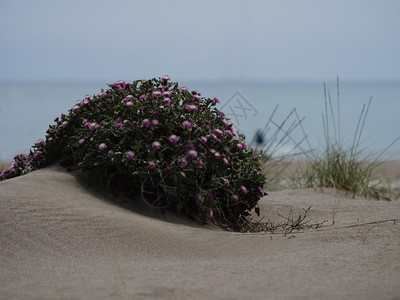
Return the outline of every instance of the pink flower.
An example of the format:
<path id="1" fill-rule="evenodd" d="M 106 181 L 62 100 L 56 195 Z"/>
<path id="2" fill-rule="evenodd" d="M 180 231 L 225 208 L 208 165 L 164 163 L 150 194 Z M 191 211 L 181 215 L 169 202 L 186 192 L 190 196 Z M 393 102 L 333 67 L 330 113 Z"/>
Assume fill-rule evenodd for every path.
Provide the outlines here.
<path id="1" fill-rule="evenodd" d="M 228 158 L 227 160 L 224 156 L 224 158 L 222 158 L 223 163 L 226 165 L 230 164 L 229 163 Z"/>
<path id="2" fill-rule="evenodd" d="M 240 200 L 239 199 L 238 195 L 233 195 L 229 198 L 235 203 L 236 203 Z"/>
<path id="3" fill-rule="evenodd" d="M 204 163 L 202 159 L 199 159 L 196 164 L 197 164 L 198 167 L 203 167 L 204 165 Z"/>
<path id="4" fill-rule="evenodd" d="M 221 158 L 221 155 L 218 151 L 214 153 L 214 155 L 217 159 Z"/>
<path id="5" fill-rule="evenodd" d="M 142 125 L 145 127 L 149 127 L 151 124 L 150 120 L 146 118 L 147 119 L 143 119 L 142 121 Z"/>
<path id="6" fill-rule="evenodd" d="M 182 168 L 187 166 L 188 162 L 186 159 L 187 158 L 181 157 L 183 158 L 178 158 L 177 161 L 180 167 L 182 167 Z"/>
<path id="7" fill-rule="evenodd" d="M 260 166 L 258 166 L 255 168 L 257 172 L 257 174 L 261 174 L 262 172 L 262 167 Z"/>
<path id="8" fill-rule="evenodd" d="M 129 159 L 133 159 L 135 157 L 135 153 L 132 151 L 127 151 L 125 155 L 126 158 Z"/>
<path id="9" fill-rule="evenodd" d="M 33 158 L 36 159 L 37 159 L 41 157 L 43 153 L 42 151 L 35 151 L 33 154 Z M 28 163 L 28 161 L 24 162 L 27 163 Z"/>
<path id="10" fill-rule="evenodd" d="M 215 96 L 213 99 L 215 103 L 219 104 L 220 103 L 219 98 L 218 100 Z"/>
<path id="11" fill-rule="evenodd" d="M 213 132 L 218 135 L 221 136 L 223 136 L 223 132 L 219 129 L 214 129 Z"/>
<path id="12" fill-rule="evenodd" d="M 44 145 L 45 141 L 42 139 L 40 139 L 34 144 L 38 147 L 40 147 Z"/>
<path id="13" fill-rule="evenodd" d="M 207 143 L 207 138 L 203 136 L 202 136 L 198 139 L 204 143 Z"/>
<path id="14" fill-rule="evenodd" d="M 107 155 L 108 158 L 110 158 L 115 155 L 114 154 L 113 150 L 109 150 L 108 154 Z"/>
<path id="15" fill-rule="evenodd" d="M 187 129 L 190 129 L 192 126 L 191 122 L 186 120 L 182 122 L 182 126 Z"/>
<path id="16" fill-rule="evenodd" d="M 146 95 L 142 95 L 138 98 L 141 100 L 145 100 L 149 97 Z"/>
<path id="17" fill-rule="evenodd" d="M 202 100 L 200 96 L 201 95 L 195 94 L 191 96 L 196 100 L 200 102 L 202 102 Z"/>
<path id="18" fill-rule="evenodd" d="M 245 195 L 249 192 L 248 191 L 245 186 L 241 185 L 239 188 L 239 190 L 243 193 L 241 194 Z"/>
<path id="19" fill-rule="evenodd" d="M 224 126 L 229 127 L 231 126 L 230 122 L 224 118 L 223 119 L 222 117 L 221 122 Z"/>
<path id="20" fill-rule="evenodd" d="M 127 106 L 132 106 L 134 105 L 133 100 L 134 97 L 131 95 L 129 95 L 125 97 L 121 102 L 123 104 Z"/>
<path id="21" fill-rule="evenodd" d="M 168 104 L 169 105 L 173 104 L 172 103 L 172 100 L 169 98 L 164 98 L 163 101 L 164 102 Z"/>
<path id="22" fill-rule="evenodd" d="M 197 111 L 198 109 L 198 107 L 196 105 L 192 104 L 186 104 L 184 105 L 187 110 L 190 111 Z"/>
<path id="23" fill-rule="evenodd" d="M 71 110 L 72 112 L 76 112 L 80 107 L 79 105 L 76 105 L 72 107 Z"/>
<path id="24" fill-rule="evenodd" d="M 205 212 L 206 218 L 207 219 L 211 219 L 213 216 L 213 210 L 209 207 L 208 207 Z"/>
<path id="25" fill-rule="evenodd" d="M 164 94 L 160 91 L 156 91 L 152 92 L 152 94 L 153 97 L 158 97 L 163 95 Z"/>
<path id="26" fill-rule="evenodd" d="M 215 134 L 211 133 L 209 136 L 215 141 L 218 142 L 219 140 L 217 136 Z"/>
<path id="27" fill-rule="evenodd" d="M 130 85 L 131 84 L 124 82 L 126 81 L 119 81 L 111 85 L 110 86 L 115 89 L 121 92 L 125 90 L 125 88 L 129 87 Z"/>
<path id="28" fill-rule="evenodd" d="M 264 197 L 265 194 L 263 188 L 262 187 L 258 187 L 258 191 L 259 191 L 261 197 Z"/>
<path id="29" fill-rule="evenodd" d="M 233 132 L 230 130 L 224 130 L 223 133 L 230 136 L 233 136 Z"/>
<path id="30" fill-rule="evenodd" d="M 160 120 L 154 119 L 151 121 L 151 126 L 155 127 L 158 126 L 160 122 L 158 121 Z"/>
<path id="31" fill-rule="evenodd" d="M 190 150 L 188 150 L 187 155 L 190 157 L 194 158 L 198 156 L 198 154 L 196 150 L 192 149 Z"/>
<path id="32" fill-rule="evenodd" d="M 179 137 L 177 135 L 173 134 L 168 137 L 168 141 L 172 144 L 177 143 L 179 141 Z"/>
<path id="33" fill-rule="evenodd" d="M 107 149 L 107 145 L 105 143 L 101 143 L 98 147 L 99 150 L 102 151 L 103 151 Z"/>
<path id="34" fill-rule="evenodd" d="M 247 145 L 244 143 L 238 143 L 237 145 L 238 149 L 241 149 L 239 150 L 246 148 Z"/>
<path id="35" fill-rule="evenodd" d="M 188 91 L 188 88 L 186 87 L 182 87 L 179 89 L 182 93 L 182 91 Z"/>
<path id="36" fill-rule="evenodd" d="M 157 166 L 155 162 L 153 161 L 148 161 L 147 164 L 148 162 L 147 169 L 152 170 L 154 170 L 156 167 Z"/>
<path id="37" fill-rule="evenodd" d="M 163 81 L 169 81 L 170 79 L 170 77 L 166 75 L 161 78 Z"/>
<path id="38" fill-rule="evenodd" d="M 151 146 L 153 146 L 151 147 L 155 150 L 157 150 L 161 149 L 161 143 L 157 141 L 154 141 Z"/>
<path id="39" fill-rule="evenodd" d="M 100 128 L 100 125 L 98 123 L 94 122 L 87 122 L 86 125 L 91 132 L 96 130 Z"/>
<path id="40" fill-rule="evenodd" d="M 165 96 L 169 96 L 168 97 L 172 95 L 172 92 L 168 91 L 167 91 L 163 92 L 164 97 Z"/>
<path id="41" fill-rule="evenodd" d="M 123 123 L 119 117 L 117 120 L 117 129 L 120 131 L 122 131 L 124 127 L 124 124 L 127 123 L 127 120 L 124 120 Z"/>
<path id="42" fill-rule="evenodd" d="M 61 125 L 62 128 L 66 127 L 69 123 L 68 121 L 63 121 Z"/>
<path id="43" fill-rule="evenodd" d="M 78 142 L 79 145 L 81 145 L 85 142 L 85 138 L 81 138 Z"/>
<path id="44" fill-rule="evenodd" d="M 195 198 L 195 201 L 197 204 L 201 204 L 203 201 L 201 196 L 200 193 L 197 193 L 194 198 Z"/>

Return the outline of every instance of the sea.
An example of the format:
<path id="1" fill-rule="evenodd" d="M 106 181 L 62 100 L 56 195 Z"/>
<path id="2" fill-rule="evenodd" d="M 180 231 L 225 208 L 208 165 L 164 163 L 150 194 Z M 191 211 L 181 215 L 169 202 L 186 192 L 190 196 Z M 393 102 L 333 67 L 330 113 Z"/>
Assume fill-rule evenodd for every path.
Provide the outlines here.
<path id="1" fill-rule="evenodd" d="M 247 81 L 229 82 L 180 81 L 179 85 L 201 92 L 202 97 L 219 98 L 218 108 L 224 112 L 234 125 L 235 130 L 245 135 L 247 144 L 264 150 L 264 154 L 271 152 L 271 156 L 280 157 L 284 156 L 301 157 L 306 153 L 323 151 L 327 136 L 330 140 L 338 141 L 349 149 L 354 143 L 359 145 L 357 149 L 364 155 L 381 160 L 400 160 L 400 141 L 395 142 L 400 136 L 400 82 L 365 82 L 359 81 L 343 82 L 335 79 L 330 81 L 296 82 L 251 82 Z M 64 82 L 0 82 L 0 161 L 10 161 L 16 154 L 28 153 L 32 145 L 39 139 L 44 138 L 49 124 L 54 124 L 54 118 L 66 113 L 79 100 L 108 88 L 105 82 L 88 81 L 78 82 Z"/>

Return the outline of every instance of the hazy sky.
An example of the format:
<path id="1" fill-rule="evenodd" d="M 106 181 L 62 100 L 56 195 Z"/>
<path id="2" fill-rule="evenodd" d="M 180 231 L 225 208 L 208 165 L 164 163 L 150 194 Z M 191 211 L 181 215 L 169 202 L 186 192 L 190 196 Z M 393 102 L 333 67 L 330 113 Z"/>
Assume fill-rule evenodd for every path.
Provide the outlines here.
<path id="1" fill-rule="evenodd" d="M 232 79 L 244 81 L 259 80 L 317 80 L 321 82 L 339 75 L 342 80 L 400 80 L 400 0 L 325 0 L 227 1 L 210 0 L 194 1 L 124 1 L 76 0 L 60 1 L 0 0 L 0 80 L 36 80 L 53 79 L 114 81 L 156 77 L 168 74 L 175 80 L 221 80 Z"/>

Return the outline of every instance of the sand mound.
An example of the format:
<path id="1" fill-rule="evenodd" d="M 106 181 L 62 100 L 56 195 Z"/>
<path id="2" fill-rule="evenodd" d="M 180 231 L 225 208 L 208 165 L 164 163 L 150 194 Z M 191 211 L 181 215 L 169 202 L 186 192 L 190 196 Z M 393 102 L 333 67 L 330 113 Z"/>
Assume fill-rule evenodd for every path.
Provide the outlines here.
<path id="1" fill-rule="evenodd" d="M 284 221 L 276 213 L 300 212 L 311 205 L 309 223 L 327 221 L 321 230 L 308 230 L 288 234 L 241 234 L 222 231 L 211 226 L 200 226 L 170 215 L 163 216 L 140 207 L 133 208 L 116 204 L 107 197 L 92 191 L 79 182 L 76 176 L 55 167 L 51 167 L 0 183 L 0 299 L 376 299 L 400 299 L 400 222 L 381 221 L 400 218 L 400 201 L 389 202 L 369 200 L 337 195 L 333 191 L 305 190 L 290 190 L 272 193 L 261 201 L 261 210 L 265 217 L 275 222 Z"/>

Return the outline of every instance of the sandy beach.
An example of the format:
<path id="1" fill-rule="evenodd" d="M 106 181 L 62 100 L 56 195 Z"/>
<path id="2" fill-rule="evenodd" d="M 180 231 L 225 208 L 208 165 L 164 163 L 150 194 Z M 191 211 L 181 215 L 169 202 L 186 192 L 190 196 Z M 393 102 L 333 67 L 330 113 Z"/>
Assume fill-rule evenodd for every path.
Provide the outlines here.
<path id="1" fill-rule="evenodd" d="M 311 205 L 308 224 L 325 222 L 321 228 L 286 234 L 256 234 L 227 232 L 210 225 L 203 226 L 170 214 L 163 215 L 140 205 L 129 205 L 103 193 L 96 191 L 82 183 L 75 174 L 54 166 L 0 183 L 0 299 L 393 299 L 400 299 L 400 221 L 392 221 L 400 218 L 400 201 L 377 201 L 343 195 L 328 189 L 287 190 L 272 192 L 260 201 L 261 215 L 277 224 L 285 220 L 276 213 L 286 216 L 291 209 L 296 215 Z"/>

